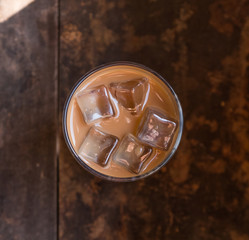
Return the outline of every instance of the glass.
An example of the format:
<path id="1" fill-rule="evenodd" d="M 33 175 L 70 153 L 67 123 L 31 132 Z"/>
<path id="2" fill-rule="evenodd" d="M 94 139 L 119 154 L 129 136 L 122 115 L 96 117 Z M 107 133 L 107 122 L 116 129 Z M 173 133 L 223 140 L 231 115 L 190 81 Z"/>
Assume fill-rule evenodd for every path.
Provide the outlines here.
<path id="1" fill-rule="evenodd" d="M 62 118 L 62 125 L 64 137 L 67 145 L 72 154 L 79 164 L 88 171 L 94 175 L 103 179 L 118 182 L 128 182 L 138 180 L 150 176 L 164 166 L 171 158 L 174 154 L 177 149 L 181 139 L 183 128 L 183 115 L 181 106 L 177 96 L 173 89 L 165 79 L 157 73 L 149 68 L 140 64 L 126 61 L 121 61 L 123 62 L 118 62 L 108 63 L 100 66 L 90 71 L 81 77 L 78 81 L 73 87 L 66 100 L 63 111 Z M 170 152 L 167 156 L 161 163 L 151 170 L 140 175 L 128 177 L 116 177 L 107 175 L 99 172 L 92 168 L 83 161 L 79 156 L 75 150 L 71 142 L 68 134 L 67 123 L 67 119 L 68 107 L 73 95 L 82 82 L 88 78 L 91 75 L 101 70 L 113 66 L 130 66 L 142 69 L 152 74 L 162 81 L 170 91 L 175 101 L 177 108 L 179 116 L 178 131 L 175 142 Z"/>

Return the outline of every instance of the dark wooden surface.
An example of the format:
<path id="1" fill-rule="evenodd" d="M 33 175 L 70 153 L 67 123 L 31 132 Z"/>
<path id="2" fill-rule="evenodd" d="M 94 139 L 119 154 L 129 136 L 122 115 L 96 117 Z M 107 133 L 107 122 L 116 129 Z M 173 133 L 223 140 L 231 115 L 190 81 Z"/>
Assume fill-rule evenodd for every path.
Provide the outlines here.
<path id="1" fill-rule="evenodd" d="M 249 51 L 249 0 L 221 0 L 210 1 L 156 0 L 134 1 L 123 0 L 117 1 L 111 0 L 59 1 L 59 8 L 55 7 L 56 2 L 37 0 L 22 11 L 0 25 L 1 48 L 0 63 L 0 118 L 0 239 L 56 239 L 56 231 L 58 227 L 58 238 L 62 240 L 87 239 L 91 240 L 156 239 L 185 239 L 194 240 L 204 239 L 249 240 Z M 66 146 L 60 129 L 58 160 L 59 166 L 58 177 L 56 173 L 56 123 L 60 120 L 64 101 L 71 88 L 80 76 L 97 65 L 116 60 L 128 60 L 141 63 L 161 73 L 174 88 L 182 104 L 185 120 L 183 137 L 177 153 L 167 165 L 151 177 L 132 183 L 114 183 L 101 180 L 91 175 L 79 166 L 70 154 Z M 59 56 L 59 75 L 57 78 L 57 49 Z M 59 13 L 59 29 L 55 20 Z M 56 117 L 58 99 L 59 113 Z"/>
<path id="2" fill-rule="evenodd" d="M 56 160 L 57 96 L 57 9 L 55 0 L 37 0 L 24 9 L 5 21 L 0 23 L 0 240 L 45 240 L 56 239 L 57 197 L 56 191 L 57 187 Z"/>

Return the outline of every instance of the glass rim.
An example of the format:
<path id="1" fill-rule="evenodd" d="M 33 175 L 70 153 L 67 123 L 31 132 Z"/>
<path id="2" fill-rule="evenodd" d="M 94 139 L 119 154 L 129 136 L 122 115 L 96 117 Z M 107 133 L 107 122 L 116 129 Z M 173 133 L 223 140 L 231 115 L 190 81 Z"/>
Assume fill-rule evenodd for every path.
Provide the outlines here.
<path id="1" fill-rule="evenodd" d="M 91 70 L 85 74 L 74 84 L 67 97 L 63 108 L 62 119 L 62 128 L 65 141 L 71 153 L 79 164 L 86 170 L 92 174 L 102 179 L 111 181 L 116 182 L 130 182 L 145 178 L 153 174 L 167 164 L 172 157 L 176 151 L 179 145 L 182 136 L 183 128 L 183 114 L 181 105 L 179 100 L 176 94 L 173 89 L 167 81 L 159 74 L 153 70 L 141 64 L 129 61 L 116 61 L 114 62 L 106 63 L 98 66 Z M 157 77 L 168 87 L 176 102 L 179 113 L 179 129 L 178 134 L 173 147 L 171 151 L 163 161 L 151 170 L 143 174 L 135 176 L 129 177 L 116 177 L 107 175 L 99 172 L 94 169 L 85 163 L 79 156 L 72 145 L 68 134 L 67 123 L 67 116 L 69 104 L 71 100 L 73 95 L 82 82 L 88 78 L 91 75 L 95 73 L 100 70 L 110 67 L 117 66 L 130 66 L 140 68 L 151 73 Z"/>

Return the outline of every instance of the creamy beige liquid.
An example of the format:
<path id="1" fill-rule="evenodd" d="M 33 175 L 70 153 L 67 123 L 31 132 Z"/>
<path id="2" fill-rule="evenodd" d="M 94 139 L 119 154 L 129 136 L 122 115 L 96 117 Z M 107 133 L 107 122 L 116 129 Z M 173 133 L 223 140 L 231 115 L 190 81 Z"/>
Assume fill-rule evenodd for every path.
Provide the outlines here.
<path id="1" fill-rule="evenodd" d="M 76 90 L 70 101 L 67 114 L 67 129 L 70 142 L 77 153 L 90 127 L 94 125 L 105 132 L 116 136 L 121 140 L 127 133 L 131 133 L 136 136 L 137 129 L 144 112 L 147 107 L 154 107 L 158 109 L 162 112 L 173 118 L 179 123 L 179 113 L 176 101 L 168 87 L 161 80 L 151 73 L 137 67 L 121 65 L 119 66 L 113 66 L 97 71 L 84 80 Z M 130 80 L 140 78 L 148 78 L 150 89 L 146 104 L 145 105 L 141 114 L 133 115 L 121 106 L 118 103 L 115 98 L 110 95 L 116 115 L 111 118 L 106 118 L 88 125 L 84 121 L 83 117 L 75 97 L 79 92 L 85 89 L 89 89 L 104 84 L 107 88 L 110 83 Z M 125 178 L 127 177 L 138 176 L 134 173 L 130 172 L 125 168 L 114 163 L 111 155 L 108 165 L 104 168 L 93 162 L 81 158 L 85 163 L 95 170 L 101 173 L 109 176 Z M 173 140 L 168 150 L 166 151 L 159 150 L 154 148 L 150 157 L 144 165 L 139 175 L 143 174 L 153 169 L 163 161 L 171 151 L 174 146 L 179 131 L 179 127 L 177 127 Z"/>

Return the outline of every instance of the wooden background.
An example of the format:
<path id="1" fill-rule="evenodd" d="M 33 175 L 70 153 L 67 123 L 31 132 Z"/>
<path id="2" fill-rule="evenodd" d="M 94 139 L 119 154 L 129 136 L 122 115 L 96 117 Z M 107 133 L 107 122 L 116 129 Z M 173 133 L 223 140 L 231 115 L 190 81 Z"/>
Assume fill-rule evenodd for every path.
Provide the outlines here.
<path id="1" fill-rule="evenodd" d="M 57 239 L 66 240 L 84 239 L 95 240 L 136 240 L 140 239 L 195 240 L 204 239 L 249 240 L 249 0 L 243 0 L 142 0 L 131 1 L 125 0 L 35 0 L 31 4 L 0 24 L 0 240 L 53 240 Z M 146 179 L 131 183 L 114 183 L 101 180 L 91 175 L 79 166 L 66 147 L 61 130 L 61 115 L 66 96 L 79 77 L 97 65 L 116 60 L 127 60 L 141 63 L 155 70 L 165 77 L 175 90 L 182 104 L 185 122 L 183 137 L 177 153 L 169 163 L 157 173 Z M 0 6 L 0 15 L 4 11 Z"/>

